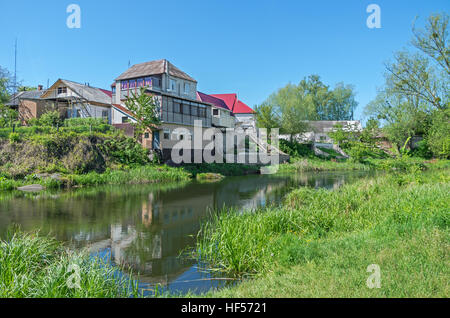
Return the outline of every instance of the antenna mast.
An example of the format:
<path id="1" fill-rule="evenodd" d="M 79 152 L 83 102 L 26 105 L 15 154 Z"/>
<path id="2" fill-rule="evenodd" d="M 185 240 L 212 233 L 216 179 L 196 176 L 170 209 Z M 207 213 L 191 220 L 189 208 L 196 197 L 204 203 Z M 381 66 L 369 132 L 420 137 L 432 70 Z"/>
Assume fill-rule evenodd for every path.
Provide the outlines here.
<path id="1" fill-rule="evenodd" d="M 15 40 L 15 53 L 14 70 L 14 94 L 18 93 L 17 92 L 17 37 Z"/>

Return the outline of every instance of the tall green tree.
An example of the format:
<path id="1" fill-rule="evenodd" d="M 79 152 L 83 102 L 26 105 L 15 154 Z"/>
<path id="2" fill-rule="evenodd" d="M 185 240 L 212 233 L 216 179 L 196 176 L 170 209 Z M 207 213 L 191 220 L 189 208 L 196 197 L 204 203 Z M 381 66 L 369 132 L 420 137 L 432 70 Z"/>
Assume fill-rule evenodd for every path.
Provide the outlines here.
<path id="1" fill-rule="evenodd" d="M 446 146 L 435 146 L 441 142 L 445 142 L 442 122 L 450 100 L 450 48 L 448 42 L 448 24 L 449 18 L 447 14 L 437 14 L 429 17 L 424 29 L 417 29 L 413 26 L 413 35 L 412 44 L 416 51 L 414 52 L 404 51 L 396 53 L 392 61 L 386 64 L 385 81 L 384 87 L 380 89 L 375 100 L 368 104 L 365 109 L 365 114 L 377 118 L 383 122 L 383 128 L 390 140 L 398 145 L 402 145 L 414 135 L 424 135 L 429 146 L 433 145 L 435 155 L 444 156 L 441 151 L 437 153 L 436 149 L 446 149 Z M 441 120 L 434 120 L 439 117 Z"/>
<path id="2" fill-rule="evenodd" d="M 154 130 L 155 126 L 159 125 L 161 123 L 160 114 L 160 108 L 158 100 L 155 96 L 147 95 L 145 88 L 140 88 L 138 95 L 131 91 L 131 96 L 128 97 L 125 103 L 127 107 L 135 116 L 136 122 L 135 137 L 138 138 L 148 129 Z"/>
<path id="3" fill-rule="evenodd" d="M 334 89 L 332 89 L 323 83 L 318 75 L 310 75 L 300 81 L 299 85 L 289 84 L 270 95 L 266 101 L 256 108 L 256 115 L 258 127 L 272 128 L 276 127 L 280 128 L 280 132 L 292 136 L 306 132 L 309 129 L 307 121 L 320 120 L 351 120 L 353 117 L 353 113 L 358 104 L 355 99 L 354 86 L 338 83 Z"/>
<path id="4" fill-rule="evenodd" d="M 7 69 L 0 66 L 0 127 L 11 127 L 17 119 L 18 112 L 5 105 L 10 99 L 13 89 L 13 82 L 12 77 L 10 73 Z"/>
<path id="5" fill-rule="evenodd" d="M 270 134 L 271 129 L 274 128 L 279 128 L 281 125 L 281 121 L 280 114 L 276 112 L 273 105 L 269 104 L 261 104 L 260 106 L 256 105 L 254 109 L 255 109 L 256 117 L 256 123 L 257 127 L 261 128 L 265 128 L 267 129 L 267 133 Z"/>
<path id="6" fill-rule="evenodd" d="M 4 104 L 8 102 L 11 94 L 12 94 L 12 90 L 13 84 L 12 77 L 10 73 L 7 69 L 0 66 L 0 104 Z"/>

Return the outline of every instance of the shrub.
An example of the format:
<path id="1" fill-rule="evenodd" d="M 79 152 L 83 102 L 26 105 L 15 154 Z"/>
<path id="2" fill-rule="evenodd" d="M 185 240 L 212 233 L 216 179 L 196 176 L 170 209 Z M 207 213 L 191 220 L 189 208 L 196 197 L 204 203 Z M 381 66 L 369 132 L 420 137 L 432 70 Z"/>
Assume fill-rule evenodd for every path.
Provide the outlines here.
<path id="1" fill-rule="evenodd" d="M 43 114 L 39 119 L 39 121 L 38 121 L 40 126 L 50 126 L 54 127 L 57 126 L 61 126 L 62 124 L 61 116 L 59 112 L 55 110 L 56 111 L 50 111 Z"/>
<path id="2" fill-rule="evenodd" d="M 9 134 L 9 139 L 10 143 L 15 143 L 20 141 L 20 135 L 17 133 L 13 132 Z"/>
<path id="3" fill-rule="evenodd" d="M 447 110 L 436 111 L 435 115 L 433 118 L 432 124 L 426 138 L 428 146 L 435 156 L 442 158 L 450 158 L 450 109 L 445 109 Z"/>
<path id="4" fill-rule="evenodd" d="M 303 144 L 293 141 L 289 141 L 281 139 L 280 141 L 279 139 L 279 144 L 280 150 L 286 153 L 292 157 L 312 157 L 314 156 L 314 152 L 312 149 L 312 145 L 308 143 L 309 144 Z"/>

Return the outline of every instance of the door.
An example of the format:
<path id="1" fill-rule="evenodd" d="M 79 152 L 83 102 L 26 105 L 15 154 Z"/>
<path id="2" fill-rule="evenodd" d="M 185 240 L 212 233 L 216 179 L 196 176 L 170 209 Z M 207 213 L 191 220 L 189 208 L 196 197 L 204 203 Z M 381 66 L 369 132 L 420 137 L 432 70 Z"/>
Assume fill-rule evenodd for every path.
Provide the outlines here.
<path id="1" fill-rule="evenodd" d="M 152 143 L 153 149 L 161 149 L 160 144 L 160 131 L 153 131 L 152 133 L 152 137 L 153 141 Z"/>

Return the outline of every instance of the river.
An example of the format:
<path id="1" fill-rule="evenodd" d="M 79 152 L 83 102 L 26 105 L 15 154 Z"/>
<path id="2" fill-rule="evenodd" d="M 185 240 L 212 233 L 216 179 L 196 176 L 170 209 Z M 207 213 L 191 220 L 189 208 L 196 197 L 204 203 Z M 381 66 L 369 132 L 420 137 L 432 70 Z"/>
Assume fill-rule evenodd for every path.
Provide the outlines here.
<path id="1" fill-rule="evenodd" d="M 68 191 L 14 194 L 0 196 L 0 236 L 4 237 L 10 224 L 19 224 L 24 231 L 39 230 L 43 234 L 50 234 L 74 248 L 88 248 L 92 254 L 108 259 L 114 264 L 126 265 L 132 268 L 140 287 L 147 294 L 152 293 L 153 287 L 158 284 L 173 293 L 184 293 L 190 291 L 198 293 L 221 287 L 230 281 L 214 278 L 193 260 L 180 257 L 180 254 L 195 243 L 195 236 L 199 230 L 201 221 L 212 209 L 231 206 L 243 210 L 249 210 L 269 204 L 278 204 L 285 194 L 293 189 L 304 186 L 332 189 L 360 178 L 370 176 L 370 172 L 313 172 L 285 175 L 257 175 L 237 177 L 228 177 L 217 183 L 200 183 L 196 181 L 174 184 L 128 185 L 95 187 Z"/>

